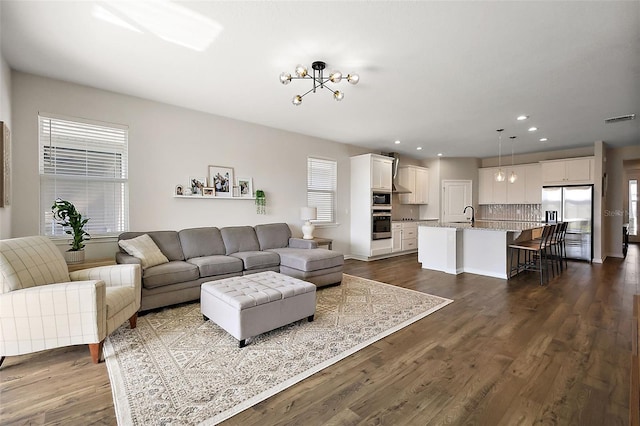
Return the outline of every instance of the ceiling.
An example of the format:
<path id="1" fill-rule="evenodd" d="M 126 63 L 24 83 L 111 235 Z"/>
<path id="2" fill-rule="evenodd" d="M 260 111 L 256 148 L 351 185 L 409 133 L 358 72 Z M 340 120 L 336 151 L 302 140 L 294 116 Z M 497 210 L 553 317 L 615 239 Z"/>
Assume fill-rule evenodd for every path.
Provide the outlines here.
<path id="1" fill-rule="evenodd" d="M 420 159 L 442 154 L 449 157 L 496 157 L 498 148 L 497 128 L 504 128 L 503 153 L 512 151 L 507 136 L 517 136 L 512 146 L 516 154 L 588 146 L 601 139 L 614 147 L 640 143 L 640 1 L 466 2 L 350 2 L 342 1 L 310 2 L 240 1 L 218 2 L 64 2 L 3 0 L 0 4 L 3 55 L 12 69 L 126 94 L 379 151 L 394 151 Z M 354 86 L 344 81 L 332 87 L 345 92 L 344 100 L 337 103 L 327 89 L 304 96 L 302 106 L 291 105 L 292 96 L 311 90 L 311 81 L 295 80 L 285 87 L 278 81 L 281 71 L 293 72 L 298 62 L 309 66 L 318 59 L 327 62 L 327 68 L 359 73 L 360 83 Z M 605 124 L 606 118 L 636 113 L 636 120 Z M 520 114 L 529 115 L 529 120 L 516 121 Z M 539 129 L 535 132 L 526 131 L 531 125 Z"/>

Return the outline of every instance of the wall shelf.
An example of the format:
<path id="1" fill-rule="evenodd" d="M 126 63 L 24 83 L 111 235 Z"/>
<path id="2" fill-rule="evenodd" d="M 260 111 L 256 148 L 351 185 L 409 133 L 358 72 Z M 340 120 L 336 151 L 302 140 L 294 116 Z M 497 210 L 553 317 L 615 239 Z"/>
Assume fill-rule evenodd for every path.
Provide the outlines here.
<path id="1" fill-rule="evenodd" d="M 174 195 L 173 198 L 193 199 L 197 199 L 220 200 L 254 200 L 257 198 L 255 197 L 220 197 L 222 196 L 215 197 L 211 196 L 191 195 L 193 196 L 185 195 Z"/>

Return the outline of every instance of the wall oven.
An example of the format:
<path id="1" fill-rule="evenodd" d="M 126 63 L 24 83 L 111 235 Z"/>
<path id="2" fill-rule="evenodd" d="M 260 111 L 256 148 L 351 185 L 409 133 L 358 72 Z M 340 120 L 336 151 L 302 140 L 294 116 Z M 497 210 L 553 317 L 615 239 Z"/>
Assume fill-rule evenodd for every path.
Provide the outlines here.
<path id="1" fill-rule="evenodd" d="M 377 191 L 372 193 L 372 208 L 380 209 L 381 208 L 386 209 L 390 209 L 392 204 L 391 197 L 391 192 L 379 192 Z"/>
<path id="2" fill-rule="evenodd" d="M 391 210 L 376 210 L 372 212 L 372 240 L 388 239 L 392 238 L 391 226 Z"/>

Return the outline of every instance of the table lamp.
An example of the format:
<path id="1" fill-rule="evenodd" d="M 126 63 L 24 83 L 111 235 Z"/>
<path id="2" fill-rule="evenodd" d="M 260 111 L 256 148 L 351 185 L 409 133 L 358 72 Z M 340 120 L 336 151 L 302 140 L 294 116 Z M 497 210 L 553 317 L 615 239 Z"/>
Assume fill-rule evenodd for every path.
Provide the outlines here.
<path id="1" fill-rule="evenodd" d="M 313 239 L 313 231 L 315 227 L 310 221 L 317 219 L 317 207 L 302 207 L 300 211 L 300 219 L 306 221 L 302 227 L 303 234 L 303 239 Z"/>

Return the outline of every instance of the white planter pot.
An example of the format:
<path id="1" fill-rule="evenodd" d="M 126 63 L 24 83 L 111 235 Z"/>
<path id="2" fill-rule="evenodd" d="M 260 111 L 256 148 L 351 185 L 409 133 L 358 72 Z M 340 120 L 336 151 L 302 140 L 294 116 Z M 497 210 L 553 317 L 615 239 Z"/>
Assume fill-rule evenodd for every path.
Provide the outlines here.
<path id="1" fill-rule="evenodd" d="M 68 251 L 64 252 L 64 257 L 67 264 L 71 264 L 82 263 L 85 259 L 85 251 L 83 250 L 80 250 L 76 251 Z"/>

